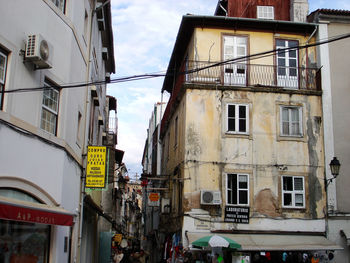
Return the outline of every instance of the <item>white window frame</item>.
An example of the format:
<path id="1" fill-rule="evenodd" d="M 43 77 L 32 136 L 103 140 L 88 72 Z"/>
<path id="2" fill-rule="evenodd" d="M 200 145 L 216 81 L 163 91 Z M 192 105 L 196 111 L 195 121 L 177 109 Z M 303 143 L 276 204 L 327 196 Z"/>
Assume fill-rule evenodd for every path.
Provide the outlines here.
<path id="1" fill-rule="evenodd" d="M 42 108 L 41 112 L 40 125 L 41 129 L 51 134 L 56 135 L 57 131 L 58 113 L 60 96 L 60 92 L 56 88 L 51 87 L 52 86 L 46 81 L 44 83 L 45 88 L 46 87 L 50 87 L 52 88 L 48 89 L 45 89 L 42 94 Z M 49 90 L 52 91 L 57 94 L 57 100 L 55 109 L 53 109 L 44 104 L 44 102 L 45 90 Z M 55 120 L 54 129 L 53 131 L 47 129 L 42 125 L 43 119 L 43 112 L 46 111 L 54 115 L 55 116 Z"/>
<path id="2" fill-rule="evenodd" d="M 2 109 L 3 97 L 4 96 L 5 82 L 6 77 L 7 67 L 8 56 L 0 50 L 0 56 L 4 58 L 4 67 L 2 68 L 0 68 L 1 73 L 0 76 L 3 76 L 0 79 L 0 110 Z"/>
<path id="3" fill-rule="evenodd" d="M 225 120 L 226 126 L 226 133 L 233 134 L 249 134 L 249 104 L 231 103 L 227 103 L 226 106 L 226 122 Z M 246 108 L 245 117 L 246 123 L 246 127 L 245 131 L 240 131 L 240 127 L 239 123 L 240 119 L 239 112 L 239 107 L 244 107 Z M 229 130 L 229 120 L 234 118 L 235 122 L 235 130 Z M 234 106 L 235 108 L 235 116 L 229 116 L 229 108 L 230 106 Z"/>
<path id="4" fill-rule="evenodd" d="M 296 137 L 303 137 L 303 111 L 302 106 L 297 106 L 281 105 L 280 108 L 280 134 L 281 136 Z M 299 119 L 297 123 L 300 125 L 299 126 L 299 134 L 292 134 L 293 127 L 293 123 L 296 123 L 292 121 L 292 110 L 293 110 L 296 109 L 298 110 L 298 117 Z M 289 133 L 284 133 L 283 126 L 283 111 L 284 109 L 288 109 L 288 125 Z"/>
<path id="5" fill-rule="evenodd" d="M 274 20 L 274 6 L 257 6 L 257 18 L 260 19 L 265 19 Z"/>
<path id="6" fill-rule="evenodd" d="M 250 189 L 249 182 L 249 174 L 241 173 L 227 173 L 226 176 L 226 205 L 229 206 L 249 206 L 250 200 L 250 192 L 249 187 Z M 237 182 L 236 189 L 236 198 L 237 202 L 235 203 L 231 202 L 230 204 L 229 201 L 229 191 L 233 191 L 235 189 L 229 188 L 229 175 L 236 175 L 237 177 L 237 179 L 236 184 Z M 247 188 L 240 188 L 239 185 L 239 177 L 242 176 L 246 176 L 247 180 Z M 243 203 L 240 201 L 239 194 L 242 191 L 246 191 L 247 193 L 247 203 Z"/>
<path id="7" fill-rule="evenodd" d="M 281 183 L 282 201 L 282 207 L 285 208 L 289 208 L 304 209 L 305 207 L 305 180 L 303 176 L 295 176 L 289 175 L 285 175 L 281 177 Z M 284 190 L 284 178 L 291 177 L 293 184 L 293 189 L 291 190 Z M 303 189 L 301 190 L 295 190 L 295 185 L 294 187 L 295 180 L 293 179 L 302 179 Z M 296 200 L 295 196 L 298 194 L 304 195 L 303 196 L 303 206 L 297 206 L 295 200 Z M 284 205 L 285 194 L 290 194 L 292 197 L 292 204 L 290 205 Z"/>

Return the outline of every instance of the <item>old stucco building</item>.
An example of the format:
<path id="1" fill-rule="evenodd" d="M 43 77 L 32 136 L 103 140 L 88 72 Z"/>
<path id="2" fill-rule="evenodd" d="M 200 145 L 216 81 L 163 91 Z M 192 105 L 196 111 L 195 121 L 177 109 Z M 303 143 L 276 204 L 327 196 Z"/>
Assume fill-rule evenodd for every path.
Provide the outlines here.
<path id="1" fill-rule="evenodd" d="M 170 191 L 163 194 L 171 200 L 171 218 L 162 217 L 159 228 L 165 235 L 164 242 L 170 239 L 181 242 L 184 247 L 192 250 L 192 242 L 205 235 L 219 233 L 231 238 L 242 245 L 237 254 L 225 254 L 225 260 L 249 258 L 253 260 L 264 257 L 266 251 L 274 260 L 281 260 L 284 252 L 288 252 L 290 257 L 297 257 L 303 253 L 313 254 L 316 250 L 326 258 L 328 251 L 340 248 L 325 238 L 325 216 L 326 198 L 324 184 L 324 163 L 322 101 L 322 88 L 320 84 L 320 72 L 317 67 L 316 47 L 305 48 L 304 45 L 315 43 L 316 24 L 305 23 L 306 16 L 292 16 L 293 12 L 301 14 L 297 9 L 307 6 L 307 1 L 292 1 L 284 7 L 277 4 L 278 1 L 259 1 L 253 5 L 244 6 L 245 1 L 219 1 L 215 16 L 200 16 L 188 15 L 183 17 L 162 90 L 171 94 L 162 122 L 161 137 L 163 143 L 162 160 L 162 175 L 169 178 L 168 185 Z M 234 2 L 247 14 L 240 17 L 230 17 Z"/>

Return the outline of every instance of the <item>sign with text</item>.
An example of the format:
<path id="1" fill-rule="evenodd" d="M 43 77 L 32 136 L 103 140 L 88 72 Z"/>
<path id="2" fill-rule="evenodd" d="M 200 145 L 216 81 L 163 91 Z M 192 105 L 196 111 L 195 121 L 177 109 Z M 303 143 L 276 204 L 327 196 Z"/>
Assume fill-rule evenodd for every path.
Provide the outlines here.
<path id="1" fill-rule="evenodd" d="M 240 223 L 249 224 L 249 207 L 236 207 L 226 206 L 225 209 L 225 222 Z"/>
<path id="2" fill-rule="evenodd" d="M 148 205 L 151 206 L 159 206 L 160 204 L 160 195 L 159 193 L 151 192 L 153 193 L 148 193 Z"/>
<path id="3" fill-rule="evenodd" d="M 86 175 L 86 182 L 85 186 L 88 188 L 105 188 L 106 176 L 106 154 L 107 150 L 106 147 L 96 146 L 88 146 L 87 162 Z"/>

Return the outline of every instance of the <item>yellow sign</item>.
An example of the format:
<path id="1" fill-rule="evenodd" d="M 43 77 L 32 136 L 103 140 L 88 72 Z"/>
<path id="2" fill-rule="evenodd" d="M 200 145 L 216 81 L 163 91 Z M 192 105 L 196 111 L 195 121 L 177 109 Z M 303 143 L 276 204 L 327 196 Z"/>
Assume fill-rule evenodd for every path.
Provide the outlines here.
<path id="1" fill-rule="evenodd" d="M 89 188 L 103 188 L 105 187 L 106 175 L 106 151 L 107 153 L 106 147 L 94 146 L 88 146 L 87 162 L 86 175 L 86 184 L 85 186 Z"/>
<path id="2" fill-rule="evenodd" d="M 113 241 L 118 242 L 116 243 L 120 244 L 122 240 L 122 234 L 115 234 L 113 238 Z"/>

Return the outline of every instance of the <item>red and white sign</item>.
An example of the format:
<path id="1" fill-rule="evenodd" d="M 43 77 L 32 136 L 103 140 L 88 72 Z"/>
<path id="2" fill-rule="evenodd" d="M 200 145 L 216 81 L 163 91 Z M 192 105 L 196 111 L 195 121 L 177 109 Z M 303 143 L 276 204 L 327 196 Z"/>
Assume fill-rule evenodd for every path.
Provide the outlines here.
<path id="1" fill-rule="evenodd" d="M 160 204 L 160 194 L 158 193 L 151 192 L 153 193 L 148 193 L 148 205 L 151 206 L 159 206 Z"/>

